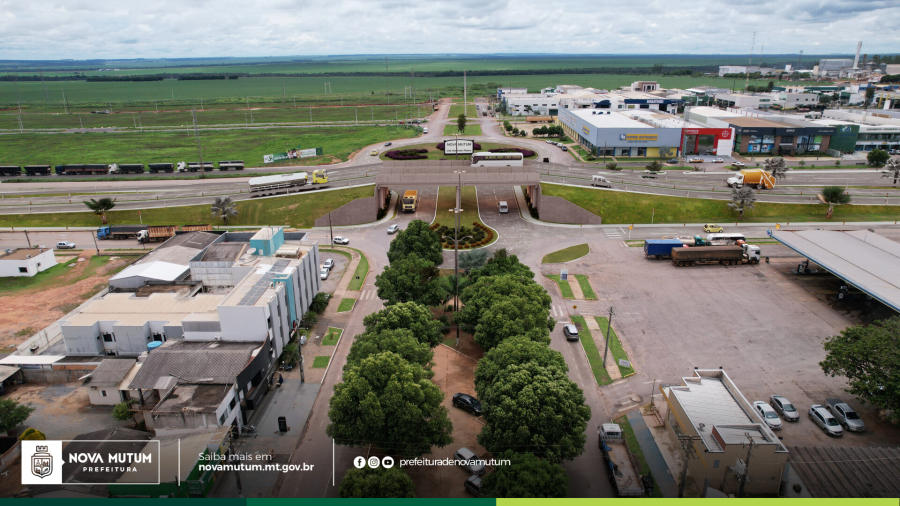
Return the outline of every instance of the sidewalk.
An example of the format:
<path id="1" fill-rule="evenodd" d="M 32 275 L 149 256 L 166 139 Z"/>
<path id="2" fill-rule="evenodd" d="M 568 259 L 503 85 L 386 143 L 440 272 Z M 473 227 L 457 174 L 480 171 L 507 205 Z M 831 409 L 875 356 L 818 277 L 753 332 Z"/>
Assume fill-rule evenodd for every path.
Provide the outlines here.
<path id="1" fill-rule="evenodd" d="M 634 411 L 627 414 L 627 418 L 635 433 L 636 438 L 654 478 L 655 484 L 659 489 L 665 498 L 672 498 L 677 497 L 678 491 L 677 484 L 651 432 L 639 411 Z"/>

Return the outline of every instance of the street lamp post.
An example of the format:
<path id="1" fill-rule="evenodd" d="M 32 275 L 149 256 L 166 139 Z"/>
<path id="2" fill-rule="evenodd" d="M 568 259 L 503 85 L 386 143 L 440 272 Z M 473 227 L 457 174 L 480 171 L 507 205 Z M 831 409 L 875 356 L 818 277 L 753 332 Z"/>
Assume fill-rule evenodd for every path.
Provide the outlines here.
<path id="1" fill-rule="evenodd" d="M 449 236 L 442 236 L 443 239 L 454 240 L 455 287 L 454 316 L 459 312 L 459 279 L 458 258 L 459 240 L 462 239 L 472 238 L 472 236 L 459 237 L 459 216 L 462 211 L 461 207 L 461 174 L 466 171 L 454 171 L 458 176 L 458 180 L 455 209 L 449 210 L 455 214 L 455 224 L 454 235 L 451 239 Z M 459 326 L 457 322 L 456 328 L 457 340 L 457 349 L 459 345 Z"/>

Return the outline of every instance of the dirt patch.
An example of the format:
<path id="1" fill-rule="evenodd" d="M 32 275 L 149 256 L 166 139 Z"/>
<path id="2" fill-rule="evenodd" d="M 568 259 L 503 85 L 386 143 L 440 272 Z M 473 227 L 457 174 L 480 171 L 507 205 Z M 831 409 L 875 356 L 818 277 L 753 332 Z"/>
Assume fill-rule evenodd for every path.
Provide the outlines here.
<path id="1" fill-rule="evenodd" d="M 33 384 L 29 385 L 19 385 L 14 393 L 21 403 L 29 403 L 34 407 L 40 406 L 42 411 L 45 415 L 58 416 L 66 416 L 80 411 L 90 406 L 90 402 L 88 394 L 87 388 L 76 388 L 81 384 L 69 384 L 73 387 L 71 391 L 59 397 L 49 398 L 45 392 L 46 385 L 40 384 Z"/>
<path id="2" fill-rule="evenodd" d="M 97 291 L 98 285 L 104 284 L 112 273 L 128 264 L 129 260 L 118 258 L 111 259 L 108 263 L 100 267 L 91 276 L 78 280 L 89 267 L 89 260 L 93 255 L 87 251 L 79 255 L 86 260 L 78 263 L 73 267 L 63 267 L 67 272 L 55 280 L 52 286 L 20 291 L 12 295 L 0 296 L 0 306 L 16 309 L 0 313 L 0 351 L 7 351 L 28 339 L 32 334 L 22 335 L 22 330 L 30 327 L 38 331 L 48 326 L 65 314 L 64 309 L 72 310 Z"/>

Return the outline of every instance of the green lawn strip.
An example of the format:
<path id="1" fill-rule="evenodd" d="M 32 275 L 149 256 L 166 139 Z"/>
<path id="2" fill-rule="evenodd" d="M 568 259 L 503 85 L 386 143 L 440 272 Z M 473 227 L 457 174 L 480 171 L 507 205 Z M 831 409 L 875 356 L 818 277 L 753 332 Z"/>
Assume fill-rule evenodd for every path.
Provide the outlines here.
<path id="1" fill-rule="evenodd" d="M 620 359 L 629 360 L 629 359 L 618 338 L 614 329 L 611 329 L 609 335 L 609 350 L 619 369 L 623 377 L 626 377 L 635 374 L 634 367 L 623 367 L 617 364 Z M 594 317 L 600 327 L 604 337 L 605 338 L 608 325 L 608 317 Z"/>
<path id="2" fill-rule="evenodd" d="M 438 160 L 445 159 L 454 160 L 452 159 L 465 160 L 470 159 L 470 155 L 445 155 L 442 150 L 436 149 L 437 143 L 428 143 L 400 147 L 396 148 L 397 150 L 416 149 L 428 149 L 427 153 L 421 153 L 429 158 L 426 160 Z M 477 142 L 481 146 L 480 151 L 487 151 L 491 149 L 506 148 L 515 148 L 515 146 L 505 144 L 484 142 Z M 382 160 L 391 160 L 385 154 L 393 149 L 386 149 L 378 156 Z M 537 155 L 536 155 L 525 159 L 535 159 Z"/>
<path id="3" fill-rule="evenodd" d="M 361 251 L 354 248 L 351 248 L 360 255 L 360 260 L 348 286 L 348 290 L 353 291 L 360 291 L 367 276 L 369 269 L 369 264 L 366 255 Z"/>
<path id="4" fill-rule="evenodd" d="M 353 298 L 342 298 L 342 299 L 336 311 L 337 313 L 348 312 L 352 310 L 357 299 Z"/>
<path id="5" fill-rule="evenodd" d="M 634 432 L 633 428 L 628 421 L 627 416 L 624 415 L 613 420 L 614 423 L 619 424 L 623 431 L 624 438 L 630 451 L 638 461 L 641 467 L 640 475 L 652 474 L 648 464 Z M 653 494 L 649 497 L 658 498 L 663 498 L 660 486 L 654 486 Z"/>
<path id="6" fill-rule="evenodd" d="M 342 334 L 343 330 L 339 328 L 332 327 L 328 327 L 328 330 L 322 341 L 322 346 L 331 346 L 336 345 L 340 338 Z M 356 299 L 343 299 L 342 303 L 347 300 L 353 301 Z"/>
<path id="7" fill-rule="evenodd" d="M 597 296 L 590 285 L 588 277 L 585 275 L 579 274 L 575 274 L 575 277 L 582 290 L 585 300 L 596 300 Z"/>
<path id="8" fill-rule="evenodd" d="M 563 198 L 603 218 L 604 224 L 651 223 L 651 210 L 656 209 L 654 223 L 734 222 L 737 216 L 727 205 L 728 201 L 604 191 L 587 188 L 572 187 L 546 183 L 542 183 L 542 194 Z M 754 209 L 745 213 L 743 222 L 779 222 L 830 221 L 825 219 L 827 206 L 820 204 L 788 204 L 757 202 Z M 845 221 L 891 221 L 900 220 L 900 206 L 870 205 L 845 205 L 836 207 L 831 222 L 838 223 Z"/>
<path id="9" fill-rule="evenodd" d="M 579 333 L 580 339 L 589 363 L 594 374 L 595 378 L 600 386 L 606 385 L 613 382 L 603 365 L 602 356 L 589 330 L 583 317 L 577 315 L 572 317 L 572 321 L 580 325 Z"/>
<path id="10" fill-rule="evenodd" d="M 560 288 L 561 293 L 563 298 L 568 299 L 574 299 L 574 294 L 568 281 L 562 281 L 559 275 L 547 275 L 547 277 L 557 283 Z"/>
<path id="11" fill-rule="evenodd" d="M 328 364 L 330 360 L 330 356 L 316 356 L 313 361 L 312 368 L 327 368 Z"/>
<path id="12" fill-rule="evenodd" d="M 459 115 L 464 113 L 463 105 L 460 100 L 460 103 L 455 103 L 451 105 L 448 116 L 451 119 L 456 119 Z M 470 102 L 465 109 L 465 113 L 467 117 L 477 117 L 477 112 L 476 105 Z"/>
<path id="13" fill-rule="evenodd" d="M 435 218 L 432 223 L 438 223 L 452 228 L 455 227 L 455 214 L 449 210 L 455 208 L 456 187 L 452 186 L 443 186 L 439 188 L 437 208 Z M 463 210 L 459 217 L 460 226 L 463 226 L 471 228 L 475 222 L 485 225 L 480 218 L 478 210 L 478 202 L 476 188 L 473 186 L 465 186 L 461 188 L 460 205 Z M 486 246 L 498 241 L 499 233 L 495 229 L 492 240 L 481 247 Z M 464 244 L 460 241 L 460 250 Z"/>
<path id="14" fill-rule="evenodd" d="M 547 264 L 568 262 L 582 257 L 588 254 L 590 251 L 589 245 L 585 243 L 553 252 L 544 256 L 541 263 Z"/>
<path id="15" fill-rule="evenodd" d="M 348 262 L 352 260 L 352 255 L 348 252 L 342 250 L 331 248 L 319 248 L 319 253 L 337 254 L 345 257 L 348 261 Z"/>
<path id="16" fill-rule="evenodd" d="M 0 278 L 0 294 L 8 295 L 27 290 L 45 290 L 58 287 L 63 284 L 70 285 L 96 274 L 97 270 L 108 263 L 110 256 L 94 256 L 89 259 L 87 264 L 75 278 L 67 278 L 64 282 L 60 279 L 70 272 L 68 265 L 77 263 L 77 258 L 61 262 L 55 266 L 29 277 L 12 277 Z M 112 276 L 116 272 L 112 272 L 108 275 Z"/>
<path id="17" fill-rule="evenodd" d="M 443 135 L 446 136 L 451 136 L 457 134 L 461 135 L 478 136 L 482 135 L 481 125 L 476 124 L 472 124 L 466 125 L 465 129 L 463 133 L 459 133 L 457 125 L 455 124 L 449 124 L 444 126 Z"/>
<path id="18" fill-rule="evenodd" d="M 314 226 L 314 220 L 353 200 L 372 196 L 372 185 L 337 190 L 235 202 L 239 212 L 238 216 L 229 220 L 229 225 L 260 225 L 279 224 L 287 227 L 306 228 Z M 82 226 L 100 227 L 100 218 L 90 212 L 63 212 L 61 213 L 0 215 L 0 226 L 5 227 L 39 226 L 44 227 Z M 207 223 L 214 223 L 210 214 L 210 204 L 147 209 L 141 210 L 141 217 L 144 225 L 177 225 Z M 137 210 L 113 211 L 107 213 L 110 225 L 129 224 L 136 224 L 140 221 Z"/>
<path id="19" fill-rule="evenodd" d="M 53 135 L 27 133 L 2 136 L 0 140 L 0 165 L 17 165 L 83 163 L 143 163 L 193 161 L 197 159 L 197 140 L 182 131 L 65 134 Z M 313 165 L 346 161 L 355 152 L 366 146 L 391 140 L 414 137 L 416 132 L 399 126 L 379 127 L 366 127 L 208 130 L 200 132 L 204 160 L 242 160 L 250 166 L 262 165 L 263 155 L 287 151 L 298 146 L 323 148 L 323 156 L 292 160 L 284 165 Z"/>

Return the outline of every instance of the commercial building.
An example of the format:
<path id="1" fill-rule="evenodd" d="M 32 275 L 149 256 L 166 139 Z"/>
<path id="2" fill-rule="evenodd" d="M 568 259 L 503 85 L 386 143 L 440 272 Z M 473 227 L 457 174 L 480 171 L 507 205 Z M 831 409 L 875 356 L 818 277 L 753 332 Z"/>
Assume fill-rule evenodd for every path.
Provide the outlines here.
<path id="1" fill-rule="evenodd" d="M 747 473 L 743 489 L 745 494 L 778 494 L 782 474 L 790 453 L 756 412 L 724 370 L 695 370 L 690 377 L 683 377 L 680 385 L 660 386 L 667 407 L 665 426 L 675 445 L 680 446 L 683 440 L 688 440 L 695 457 L 687 460 L 688 471 L 699 488 L 705 484 L 726 494 L 735 494 L 740 487 L 741 476 Z M 747 463 L 748 444 L 753 443 L 751 462 Z"/>
<path id="2" fill-rule="evenodd" d="M 719 106 L 724 107 L 763 109 L 768 108 L 775 104 L 775 101 L 771 95 L 757 94 L 726 93 L 715 95 L 715 101 Z"/>
<path id="3" fill-rule="evenodd" d="M 504 87 L 502 88 L 497 88 L 497 96 L 498 100 L 502 100 L 504 94 L 524 94 L 528 93 L 528 87 Z"/>
<path id="4" fill-rule="evenodd" d="M 87 388 L 90 401 L 92 405 L 114 405 L 128 400 L 127 388 L 123 388 L 123 380 L 130 376 L 132 369 L 137 369 L 135 359 L 123 358 L 103 359 L 98 366 L 89 374 L 82 385 Z"/>
<path id="5" fill-rule="evenodd" d="M 503 94 L 501 99 L 505 107 L 507 114 L 516 116 L 523 115 L 531 116 L 535 115 L 554 116 L 558 114 L 560 93 L 548 93 L 530 94 L 526 93 L 524 94 Z"/>
<path id="6" fill-rule="evenodd" d="M 778 69 L 755 66 L 719 66 L 718 74 L 720 78 L 730 74 L 743 74 L 760 72 L 763 75 L 773 75 L 780 72 Z"/>
<path id="7" fill-rule="evenodd" d="M 841 77 L 850 69 L 852 69 L 854 62 L 852 59 L 821 59 L 815 70 L 818 77 Z"/>
<path id="8" fill-rule="evenodd" d="M 38 273 L 57 265 L 54 250 L 47 248 L 20 248 L 18 249 L 8 249 L 0 255 L 0 277 L 31 277 Z"/>
<path id="9" fill-rule="evenodd" d="M 177 234 L 128 267 L 118 273 L 109 280 L 110 287 L 114 289 L 132 289 L 144 286 L 148 283 L 170 283 L 188 278 L 189 273 L 189 265 L 190 261 L 202 255 L 206 248 L 215 242 L 222 239 L 222 235 L 206 232 L 189 232 Z"/>
<path id="10" fill-rule="evenodd" d="M 834 127 L 817 124 L 802 119 L 785 116 L 764 115 L 744 109 L 733 109 L 726 111 L 710 107 L 697 107 L 687 110 L 684 117 L 691 122 L 713 127 L 729 127 L 734 129 L 734 151 L 744 154 L 763 153 L 784 153 L 793 155 L 807 153 L 825 153 L 829 150 L 831 137 L 835 131 Z"/>

